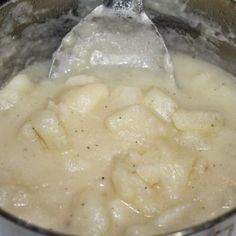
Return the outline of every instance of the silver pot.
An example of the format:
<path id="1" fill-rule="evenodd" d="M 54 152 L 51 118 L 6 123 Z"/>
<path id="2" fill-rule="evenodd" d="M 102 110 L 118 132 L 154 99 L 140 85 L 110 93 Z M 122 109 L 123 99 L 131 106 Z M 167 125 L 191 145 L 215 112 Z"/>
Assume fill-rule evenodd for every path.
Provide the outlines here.
<path id="1" fill-rule="evenodd" d="M 58 46 L 63 36 L 85 15 L 100 2 L 96 0 L 17 0 L 11 1 L 3 0 L 0 9 L 0 84 L 2 84 L 9 78 L 28 65 L 36 61 L 41 60 L 50 59 L 52 53 Z M 145 0 L 146 11 L 158 25 L 170 49 L 190 53 L 192 56 L 201 58 L 215 64 L 236 75 L 236 5 L 234 0 Z M 236 208 L 229 212 L 217 218 L 196 226 L 181 231 L 168 234 L 175 236 L 191 235 L 196 236 L 236 236 Z M 27 223 L 19 219 L 0 209 L 0 236 L 11 236 L 62 235 Z"/>

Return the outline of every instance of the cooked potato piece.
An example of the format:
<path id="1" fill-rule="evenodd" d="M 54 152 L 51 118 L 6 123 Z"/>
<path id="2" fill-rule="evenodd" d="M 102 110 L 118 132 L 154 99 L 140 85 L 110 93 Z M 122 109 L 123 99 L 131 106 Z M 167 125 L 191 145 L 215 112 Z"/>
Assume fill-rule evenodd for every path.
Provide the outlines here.
<path id="1" fill-rule="evenodd" d="M 178 205 L 172 208 L 165 210 L 167 211 L 162 212 L 160 216 L 156 217 L 158 218 L 154 220 L 154 224 L 159 227 L 163 227 L 167 226 L 171 224 L 177 223 L 180 218 L 186 216 L 187 213 L 190 213 L 191 209 L 192 211 L 194 207 L 192 204 L 186 203 L 187 204 Z"/>
<path id="2" fill-rule="evenodd" d="M 161 178 L 160 173 L 159 166 L 157 163 L 153 165 L 139 165 L 136 170 L 138 175 L 147 183 L 151 186 L 156 184 L 160 183 Z"/>
<path id="3" fill-rule="evenodd" d="M 151 214 L 159 209 L 160 197 L 163 196 L 171 201 L 179 198 L 185 189 L 189 180 L 189 177 L 193 168 L 195 158 L 193 154 L 175 146 L 171 146 L 167 144 L 162 144 L 160 150 L 151 151 L 141 154 L 131 154 L 123 158 L 118 158 L 115 162 L 112 174 L 113 183 L 117 192 L 119 193 L 123 200 L 133 205 L 137 209 L 139 209 L 147 214 Z M 140 197 L 146 200 L 150 205 L 139 206 Z M 145 192 L 145 196 L 141 195 Z M 146 189 L 144 192 L 142 188 Z M 136 198 L 140 195 L 139 199 Z"/>
<path id="4" fill-rule="evenodd" d="M 143 181 L 137 174 L 134 166 L 130 163 L 126 163 L 126 159 L 130 157 L 125 157 L 124 160 L 119 158 L 115 160 L 112 172 L 112 180 L 115 189 L 117 193 L 121 198 L 121 199 L 130 204 L 132 207 L 148 216 L 155 214 L 157 212 L 159 212 L 163 205 L 160 203 L 160 198 L 158 188 L 154 186 L 149 188 L 148 184 Z"/>
<path id="5" fill-rule="evenodd" d="M 161 187 L 166 191 L 167 195 L 170 199 L 177 199 L 184 190 L 186 186 L 189 179 L 189 175 L 191 171 L 192 168 L 193 167 L 184 161 L 179 160 L 179 161 L 168 160 L 162 159 L 159 164 L 159 173 L 161 181 Z"/>
<path id="6" fill-rule="evenodd" d="M 110 220 L 111 216 L 110 216 L 107 204 L 106 198 L 100 193 L 98 191 L 86 190 L 74 201 L 73 212 L 73 217 L 71 222 L 71 226 L 72 232 L 77 232 L 79 228 L 80 236 L 102 236 L 106 234 L 109 229 L 110 225 Z"/>
<path id="7" fill-rule="evenodd" d="M 223 119 L 220 113 L 216 112 L 207 111 L 205 112 L 201 111 L 185 110 L 179 110 L 173 114 L 173 121 L 177 129 L 184 131 L 193 131 L 206 132 L 210 132 L 214 131 L 218 128 L 220 128 L 223 124 Z"/>
<path id="8" fill-rule="evenodd" d="M 161 191 L 170 199 L 177 199 L 181 194 L 184 190 L 187 185 L 189 178 L 189 176 L 192 170 L 194 162 L 194 157 L 189 156 L 185 153 L 183 151 L 178 154 L 176 154 L 174 150 L 170 149 L 170 153 L 167 154 L 161 153 L 156 156 L 152 155 L 153 161 L 148 160 L 145 164 L 146 157 L 151 156 L 148 152 L 143 154 L 142 157 L 143 161 L 139 164 L 136 163 L 136 168 L 137 174 L 141 177 L 143 181 L 150 186 L 157 185 L 159 186 Z M 167 145 L 165 148 L 171 148 Z"/>
<path id="9" fill-rule="evenodd" d="M 34 142 L 38 140 L 39 138 L 39 137 L 35 131 L 31 123 L 27 123 L 21 128 L 20 133 L 20 134 L 28 140 L 31 140 L 29 141 Z"/>
<path id="10" fill-rule="evenodd" d="M 148 107 L 159 117 L 163 119 L 168 122 L 171 122 L 172 116 L 175 111 L 178 107 L 178 106 L 174 100 L 159 89 L 158 88 L 154 88 L 150 90 L 144 99 L 144 104 Z"/>
<path id="11" fill-rule="evenodd" d="M 72 89 L 62 96 L 61 101 L 63 103 L 74 112 L 82 113 L 86 113 L 90 111 L 100 102 L 108 97 L 109 93 L 107 86 L 103 84 L 89 84 L 82 87 L 74 88 Z"/>
<path id="12" fill-rule="evenodd" d="M 165 192 L 167 197 L 174 200 L 179 198 L 183 192 L 186 188 L 191 174 L 193 170 L 193 168 L 196 158 L 196 153 L 190 150 L 191 149 L 186 149 L 174 143 L 168 142 L 160 142 L 158 146 L 161 154 L 161 158 L 159 162 L 159 166 L 161 182 L 161 187 Z"/>
<path id="13" fill-rule="evenodd" d="M 29 76 L 22 74 L 20 74 L 18 75 L 12 79 L 8 85 L 5 87 L 8 89 L 10 89 L 18 91 L 21 93 L 27 93 L 32 90 L 33 84 L 28 77 Z"/>
<path id="14" fill-rule="evenodd" d="M 153 165 L 157 163 L 161 157 L 161 154 L 159 150 L 157 149 L 149 149 L 148 152 L 143 153 L 142 155 L 139 153 L 135 151 L 131 151 L 129 154 L 130 163 L 131 162 L 133 163 L 131 164 L 140 165 L 144 165 L 148 164 Z"/>
<path id="15" fill-rule="evenodd" d="M 160 179 L 159 166 L 158 168 L 160 157 L 161 159 L 161 155 L 159 150 L 155 149 L 156 150 L 151 150 L 147 152 L 142 155 L 138 153 L 130 153 L 128 159 L 129 157 L 129 161 L 135 166 L 135 170 L 138 175 L 150 186 L 154 185 L 159 183 Z"/>
<path id="16" fill-rule="evenodd" d="M 35 115 L 31 120 L 31 121 L 33 128 L 37 134 L 43 141 L 48 148 L 53 150 L 64 151 L 68 149 L 68 140 L 65 132 L 63 128 L 60 123 L 59 119 L 58 118 L 54 112 L 49 110 L 44 110 Z"/>
<path id="17" fill-rule="evenodd" d="M 3 111 L 11 109 L 22 97 L 31 91 L 33 86 L 32 83 L 26 75 L 22 74 L 20 74 L 13 78 L 7 86 L 0 91 L 0 111 Z"/>
<path id="18" fill-rule="evenodd" d="M 210 150 L 211 148 L 211 144 L 209 138 L 208 138 L 197 132 L 191 131 L 184 131 L 178 138 L 178 142 L 183 145 L 192 149 L 199 150 L 199 151 L 203 151 Z"/>
<path id="19" fill-rule="evenodd" d="M 164 131 L 164 127 L 158 119 L 154 116 L 141 105 L 134 105 L 126 108 L 120 111 L 109 117 L 106 121 L 106 125 L 110 131 L 123 137 L 126 139 L 135 140 L 140 140 L 142 141 L 148 138 L 151 139 L 163 133 Z"/>
<path id="20" fill-rule="evenodd" d="M 142 91 L 141 89 L 137 87 L 123 86 L 117 86 L 111 93 L 111 99 L 113 99 L 116 101 L 120 102 L 125 105 L 130 105 L 139 103 L 142 99 Z"/>
<path id="21" fill-rule="evenodd" d="M 127 218 L 135 220 L 134 221 L 134 222 L 139 218 L 139 214 L 138 216 L 134 210 L 129 207 L 120 199 L 115 199 L 111 201 L 109 205 L 112 213 L 112 219 L 113 223 L 121 225 L 125 225 L 127 222 Z"/>

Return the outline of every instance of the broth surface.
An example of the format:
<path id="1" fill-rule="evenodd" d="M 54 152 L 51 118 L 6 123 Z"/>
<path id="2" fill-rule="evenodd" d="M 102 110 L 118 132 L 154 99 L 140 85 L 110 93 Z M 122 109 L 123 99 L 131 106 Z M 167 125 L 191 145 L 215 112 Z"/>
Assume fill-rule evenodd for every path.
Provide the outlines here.
<path id="1" fill-rule="evenodd" d="M 90 236 L 120 235 L 133 236 L 148 236 L 177 230 L 194 225 L 218 216 L 236 206 L 236 149 L 235 145 L 236 135 L 236 78 L 217 67 L 182 54 L 175 54 L 173 58 L 178 88 L 170 81 L 164 81 L 151 71 L 116 68 L 87 70 L 64 81 L 47 81 L 49 63 L 34 64 L 11 80 L 0 92 L 0 193 L 0 207 L 31 223 L 62 232 Z"/>

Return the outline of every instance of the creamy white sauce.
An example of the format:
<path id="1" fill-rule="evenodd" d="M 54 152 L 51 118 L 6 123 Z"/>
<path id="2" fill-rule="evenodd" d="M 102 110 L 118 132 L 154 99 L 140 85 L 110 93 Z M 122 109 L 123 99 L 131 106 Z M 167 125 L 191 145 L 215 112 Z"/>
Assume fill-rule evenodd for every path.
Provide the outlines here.
<path id="1" fill-rule="evenodd" d="M 118 68 L 88 70 L 62 83 L 45 80 L 37 82 L 31 82 L 39 77 L 47 76 L 49 66 L 37 64 L 22 72 L 0 91 L 0 133 L 2 141 L 0 145 L 0 207 L 31 223 L 63 232 L 90 236 L 95 235 L 151 235 L 185 228 L 215 217 L 231 209 L 236 206 L 235 170 L 236 166 L 236 113 L 235 108 L 236 90 L 235 77 L 212 65 L 183 55 L 172 55 L 176 71 L 176 78 L 180 85 L 178 89 L 152 72 L 145 70 L 122 69 Z"/>

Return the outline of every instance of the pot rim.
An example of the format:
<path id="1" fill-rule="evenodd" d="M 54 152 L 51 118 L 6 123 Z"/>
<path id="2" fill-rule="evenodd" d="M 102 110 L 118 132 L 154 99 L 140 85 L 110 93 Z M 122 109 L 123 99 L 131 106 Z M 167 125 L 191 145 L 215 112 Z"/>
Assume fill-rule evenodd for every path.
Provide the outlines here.
<path id="1" fill-rule="evenodd" d="M 236 216 L 236 207 L 223 214 L 213 219 L 207 221 L 181 230 L 163 234 L 159 234 L 156 236 L 184 236 L 191 235 L 197 233 L 199 233 L 205 230 L 207 230 L 231 218 L 231 217 Z M 13 223 L 27 230 L 46 236 L 76 236 L 78 235 L 61 233 L 56 231 L 44 228 L 28 222 L 22 219 L 18 218 L 12 214 L 0 208 L 0 216 Z"/>

